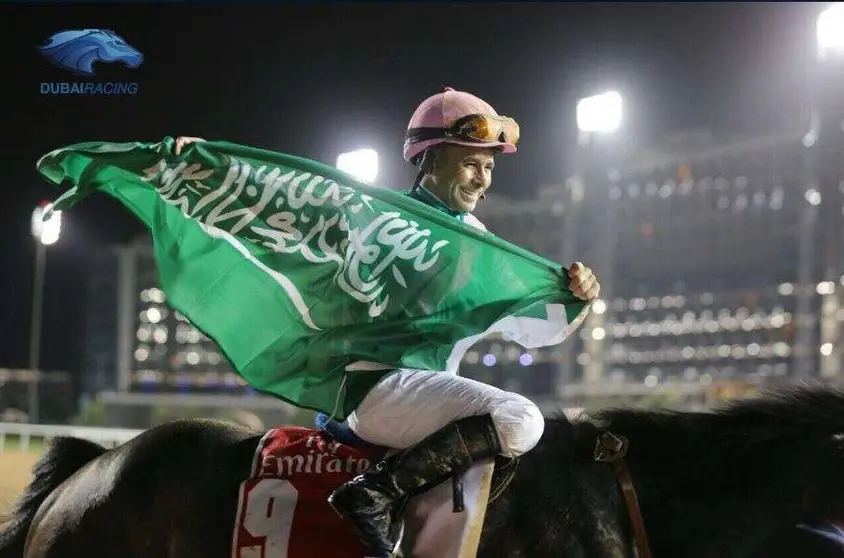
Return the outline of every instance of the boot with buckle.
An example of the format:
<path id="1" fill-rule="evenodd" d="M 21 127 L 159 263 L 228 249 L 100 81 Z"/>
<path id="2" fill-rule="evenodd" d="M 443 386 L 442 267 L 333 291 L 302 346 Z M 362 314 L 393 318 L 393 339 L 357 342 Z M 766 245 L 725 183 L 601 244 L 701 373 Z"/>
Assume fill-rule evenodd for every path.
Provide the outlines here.
<path id="1" fill-rule="evenodd" d="M 496 429 L 489 414 L 464 418 L 449 424 L 414 446 L 389 456 L 367 471 L 334 490 L 327 500 L 333 509 L 350 523 L 369 550 L 368 557 L 379 558 L 391 558 L 398 544 L 391 535 L 391 530 L 409 498 L 427 491 L 448 479 L 465 472 L 477 461 L 494 458 L 502 450 Z"/>

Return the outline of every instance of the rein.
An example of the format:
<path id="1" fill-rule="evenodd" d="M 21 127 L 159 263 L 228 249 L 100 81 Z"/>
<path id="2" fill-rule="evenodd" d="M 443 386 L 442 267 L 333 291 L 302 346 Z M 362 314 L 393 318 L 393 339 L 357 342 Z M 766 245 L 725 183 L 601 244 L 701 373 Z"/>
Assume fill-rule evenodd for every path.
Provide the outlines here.
<path id="1" fill-rule="evenodd" d="M 637 495 L 629 470 L 624 459 L 629 447 L 629 442 L 626 437 L 605 431 L 598 436 L 594 453 L 594 459 L 598 462 L 611 463 L 622 491 L 626 504 L 629 519 L 634 533 L 637 552 L 639 558 L 652 558 L 651 552 Z"/>

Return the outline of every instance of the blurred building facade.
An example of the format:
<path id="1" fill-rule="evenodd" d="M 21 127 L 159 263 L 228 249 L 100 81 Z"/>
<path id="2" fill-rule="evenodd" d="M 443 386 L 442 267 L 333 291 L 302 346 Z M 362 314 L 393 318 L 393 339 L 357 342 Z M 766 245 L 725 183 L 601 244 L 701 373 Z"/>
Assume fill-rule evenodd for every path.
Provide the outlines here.
<path id="1" fill-rule="evenodd" d="M 479 208 L 479 214 L 493 231 L 535 252 L 566 264 L 576 258 L 587 262 L 603 281 L 602 299 L 575 338 L 561 346 L 521 356 L 517 348 L 497 339 L 479 343 L 467 357 L 469 375 L 567 406 L 605 405 L 621 398 L 626 402 L 669 395 L 674 403 L 695 407 L 722 397 L 753 393 L 759 386 L 804 380 L 838 381 L 841 367 L 840 329 L 844 314 L 841 258 L 844 203 L 844 166 L 828 143 L 841 147 L 840 133 L 824 146 L 811 126 L 790 132 L 742 141 L 716 142 L 710 134 L 698 132 L 672 143 L 673 149 L 639 152 L 626 164 L 609 165 L 600 149 L 583 148 L 580 172 L 564 187 L 548 189 L 535 201 L 524 204 L 500 203 Z M 537 371 L 520 369 L 520 363 L 545 368 Z"/>
<path id="2" fill-rule="evenodd" d="M 820 194 L 811 176 L 810 154 L 796 133 L 667 157 L 658 164 L 612 172 L 592 171 L 581 209 L 599 225 L 589 237 L 598 244 L 596 256 L 606 274 L 605 304 L 581 332 L 582 344 L 576 358 L 581 367 L 583 383 L 642 384 L 653 386 L 665 381 L 706 382 L 742 379 L 761 380 L 810 375 L 819 365 L 820 309 L 826 298 L 837 296 L 836 289 L 821 277 L 817 246 L 821 240 L 816 211 Z"/>
<path id="3" fill-rule="evenodd" d="M 127 427 L 143 427 L 172 418 L 188 416 L 219 416 L 245 422 L 244 416 L 254 416 L 253 423 L 275 424 L 289 419 L 294 410 L 286 403 L 258 394 L 236 374 L 216 344 L 196 329 L 181 315 L 168 305 L 163 291 L 158 288 L 157 271 L 151 242 L 146 236 L 131 243 L 112 247 L 99 254 L 92 268 L 87 297 L 85 345 L 82 381 L 83 407 L 95 401 L 106 407 L 103 412 L 105 421 Z"/>
<path id="4" fill-rule="evenodd" d="M 582 383 L 619 387 L 622 392 L 626 384 L 656 386 L 663 382 L 698 382 L 703 385 L 743 382 L 768 385 L 803 380 L 837 381 L 842 360 L 837 346 L 840 324 L 841 270 L 836 258 L 840 248 L 841 212 L 840 163 L 824 158 L 810 126 L 795 132 L 665 155 L 618 172 L 592 168 L 589 194 L 584 199 L 584 210 L 594 215 L 605 212 L 603 235 L 592 233 L 602 241 L 598 256 L 609 271 L 605 313 L 595 315 L 581 332 L 584 341 L 576 359 L 582 367 Z"/>

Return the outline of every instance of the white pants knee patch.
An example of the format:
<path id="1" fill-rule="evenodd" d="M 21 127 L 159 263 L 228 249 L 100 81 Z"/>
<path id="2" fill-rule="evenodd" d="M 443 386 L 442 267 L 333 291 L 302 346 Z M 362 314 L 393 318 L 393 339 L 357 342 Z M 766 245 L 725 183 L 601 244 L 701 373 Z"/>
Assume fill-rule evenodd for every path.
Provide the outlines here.
<path id="1" fill-rule="evenodd" d="M 490 414 L 498 432 L 502 447 L 502 455 L 514 457 L 529 451 L 537 444 L 544 430 L 544 418 L 536 405 L 525 397 L 473 380 L 450 374 L 418 370 L 402 369 L 382 379 L 367 395 L 355 411 L 348 416 L 348 424 L 355 433 L 368 442 L 387 447 L 401 449 L 412 446 L 453 421 L 470 416 Z"/>

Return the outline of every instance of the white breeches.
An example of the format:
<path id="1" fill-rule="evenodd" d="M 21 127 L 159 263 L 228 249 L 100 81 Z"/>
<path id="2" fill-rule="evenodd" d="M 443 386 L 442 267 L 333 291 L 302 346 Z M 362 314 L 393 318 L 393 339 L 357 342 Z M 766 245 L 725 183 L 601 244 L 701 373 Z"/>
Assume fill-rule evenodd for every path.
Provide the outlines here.
<path id="1" fill-rule="evenodd" d="M 536 405 L 525 397 L 476 381 L 447 373 L 402 369 L 383 378 L 365 397 L 357 409 L 347 417 L 348 426 L 361 438 L 371 443 L 395 449 L 403 449 L 414 445 L 453 421 L 470 416 L 490 414 L 498 433 L 502 448 L 501 454 L 507 457 L 516 457 L 532 449 L 538 442 L 544 430 L 544 418 Z"/>

